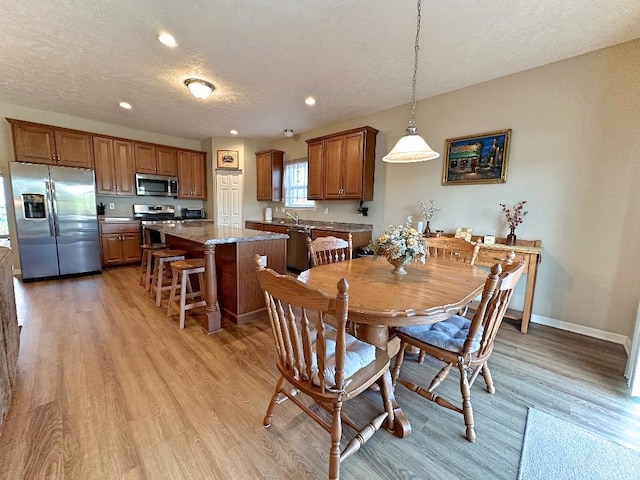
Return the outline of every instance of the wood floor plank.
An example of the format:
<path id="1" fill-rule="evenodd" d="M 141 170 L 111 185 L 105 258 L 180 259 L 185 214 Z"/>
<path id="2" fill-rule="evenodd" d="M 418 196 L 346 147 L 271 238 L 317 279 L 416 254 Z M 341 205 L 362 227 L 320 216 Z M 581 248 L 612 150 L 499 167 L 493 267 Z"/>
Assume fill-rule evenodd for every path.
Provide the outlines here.
<path id="1" fill-rule="evenodd" d="M 277 377 L 271 333 L 265 317 L 240 326 L 224 322 L 224 331 L 208 336 L 201 327 L 202 312 L 188 312 L 185 330 L 179 330 L 177 317 L 167 318 L 165 308 L 157 309 L 138 284 L 136 266 L 109 269 L 98 275 L 29 283 L 15 282 L 19 321 L 23 324 L 17 379 L 12 402 L 0 440 L 0 479 L 146 479 L 321 479 L 327 476 L 329 435 L 289 401 L 278 406 L 270 429 L 261 425 Z M 465 440 L 462 416 L 430 403 L 399 385 L 394 394 L 414 428 L 411 436 L 402 440 L 383 430 L 341 466 L 342 479 L 515 479 L 528 407 L 532 406 L 588 427 L 627 445 L 640 444 L 640 401 L 629 398 L 622 373 L 627 359 L 622 346 L 534 324 L 526 335 L 519 333 L 519 324 L 507 321 L 500 331 L 490 365 L 496 388 L 496 395 L 486 393 L 481 377 L 471 389 L 478 439 L 474 445 Z M 355 421 L 363 420 L 367 411 L 381 409 L 379 393 L 368 391 L 344 407 Z M 414 356 L 407 356 L 401 375 L 425 383 L 440 366 L 433 360 L 419 366 Z M 441 386 L 441 393 L 457 400 L 459 392 L 456 373 Z"/>

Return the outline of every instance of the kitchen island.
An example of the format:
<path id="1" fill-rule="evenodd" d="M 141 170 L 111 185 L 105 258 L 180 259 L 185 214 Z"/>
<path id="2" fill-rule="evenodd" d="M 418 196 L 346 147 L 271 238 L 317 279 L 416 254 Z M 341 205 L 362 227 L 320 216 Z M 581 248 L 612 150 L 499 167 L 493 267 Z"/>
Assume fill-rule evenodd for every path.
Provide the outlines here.
<path id="1" fill-rule="evenodd" d="M 205 295 L 207 324 L 203 326 L 209 334 L 221 330 L 221 316 L 237 324 L 249 322 L 265 310 L 264 297 L 259 285 L 255 271 L 254 254 L 258 254 L 267 257 L 267 266 L 280 273 L 285 273 L 287 234 L 251 230 L 218 225 L 206 220 L 193 220 L 178 222 L 161 222 L 144 224 L 145 230 L 153 230 L 163 234 L 165 243 L 172 248 L 186 250 L 186 258 L 205 258 Z"/>

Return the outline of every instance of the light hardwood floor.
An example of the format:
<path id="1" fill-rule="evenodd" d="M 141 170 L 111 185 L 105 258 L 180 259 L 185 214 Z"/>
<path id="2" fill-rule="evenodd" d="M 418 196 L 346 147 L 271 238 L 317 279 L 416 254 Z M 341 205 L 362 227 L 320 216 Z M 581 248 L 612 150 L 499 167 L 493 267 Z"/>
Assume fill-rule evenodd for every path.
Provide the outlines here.
<path id="1" fill-rule="evenodd" d="M 243 326 L 226 325 L 224 331 L 208 337 L 192 316 L 188 316 L 185 330 L 179 331 L 177 317 L 169 319 L 146 298 L 137 283 L 137 267 L 124 267 L 105 271 L 99 275 L 31 283 L 15 282 L 19 318 L 22 324 L 19 375 L 11 407 L 0 440 L 0 478 L 9 480 L 28 479 L 324 479 L 327 474 L 328 434 L 289 402 L 278 407 L 271 429 L 264 429 L 262 421 L 276 377 L 270 332 L 265 318 Z M 490 364 L 497 392 L 489 396 L 479 379 L 471 391 L 476 420 L 477 444 L 465 441 L 462 415 L 440 408 L 399 386 L 395 395 L 413 426 L 412 436 L 401 440 L 383 429 L 341 467 L 341 479 L 515 479 L 528 406 L 533 406 L 605 434 L 629 445 L 640 445 L 640 402 L 629 399 L 623 374 L 626 357 L 621 346 L 533 324 L 528 334 L 521 334 L 516 323 L 504 323 Z M 347 407 L 355 419 L 361 409 L 380 408 L 379 393 L 367 392 Z M 420 365 L 408 357 L 401 373 L 408 378 L 425 380 L 422 369 L 433 373 L 434 365 Z M 457 399 L 458 381 L 453 373 L 441 391 Z"/>

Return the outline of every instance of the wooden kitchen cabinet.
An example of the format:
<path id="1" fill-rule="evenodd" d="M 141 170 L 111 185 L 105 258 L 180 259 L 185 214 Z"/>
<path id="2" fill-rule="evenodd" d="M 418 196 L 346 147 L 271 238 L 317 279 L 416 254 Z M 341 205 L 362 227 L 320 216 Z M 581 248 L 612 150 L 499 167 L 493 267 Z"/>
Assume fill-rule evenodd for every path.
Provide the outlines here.
<path id="1" fill-rule="evenodd" d="M 263 151 L 256 152 L 257 176 L 257 201 L 282 201 L 283 164 L 283 158 L 284 152 L 278 150 L 271 149 Z"/>
<path id="2" fill-rule="evenodd" d="M 177 149 L 170 147 L 166 147 L 158 145 L 139 143 L 134 143 L 134 153 L 136 173 L 145 173 L 158 175 L 177 176 Z"/>
<path id="3" fill-rule="evenodd" d="M 260 230 L 264 230 L 263 225 L 263 224 L 255 222 L 247 221 L 245 221 L 245 228 L 248 229 Z"/>
<path id="4" fill-rule="evenodd" d="M 6 119 L 11 122 L 15 156 L 15 161 L 84 168 L 93 168 L 93 155 L 91 134 L 89 133 L 10 119 Z"/>
<path id="5" fill-rule="evenodd" d="M 308 140 L 308 198 L 318 200 L 358 200 L 369 201 L 373 199 L 376 136 L 379 130 L 367 126 L 326 136 Z"/>
<path id="6" fill-rule="evenodd" d="M 109 266 L 140 262 L 141 258 L 141 247 L 140 222 L 106 222 L 100 224 L 102 255 L 102 266 Z"/>
<path id="7" fill-rule="evenodd" d="M 263 224 L 263 230 L 266 231 L 274 233 L 288 233 L 289 226 L 285 225 L 284 225 Z"/>
<path id="8" fill-rule="evenodd" d="M 202 152 L 178 151 L 177 156 L 179 187 L 179 198 L 196 199 L 206 199 L 207 192 L 206 175 L 206 154 Z"/>
<path id="9" fill-rule="evenodd" d="M 319 141 L 309 142 L 308 145 L 308 156 L 307 154 L 308 166 L 307 199 L 311 200 L 324 200 L 324 194 L 323 163 L 325 141 L 320 140 Z"/>
<path id="10" fill-rule="evenodd" d="M 131 196 L 135 196 L 134 178 L 135 168 L 133 154 L 133 146 L 132 142 L 105 137 L 93 136 L 93 146 L 95 159 L 96 193 L 100 195 L 108 195 Z"/>

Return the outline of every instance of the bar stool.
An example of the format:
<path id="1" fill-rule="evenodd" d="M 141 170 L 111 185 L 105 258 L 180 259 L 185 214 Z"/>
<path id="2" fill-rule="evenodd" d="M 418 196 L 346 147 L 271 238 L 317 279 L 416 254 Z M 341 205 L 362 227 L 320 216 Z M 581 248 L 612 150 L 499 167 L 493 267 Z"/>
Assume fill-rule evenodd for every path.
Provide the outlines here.
<path id="1" fill-rule="evenodd" d="M 153 267 L 153 260 L 151 256 L 151 252 L 157 250 L 167 249 L 167 245 L 163 243 L 149 243 L 141 245 L 142 253 L 140 272 L 139 284 L 145 287 L 145 291 L 148 292 L 151 284 Z"/>
<path id="2" fill-rule="evenodd" d="M 173 310 L 178 311 L 180 316 L 180 329 L 184 329 L 186 311 L 194 308 L 206 306 L 206 302 L 204 298 L 204 279 L 205 263 L 204 259 L 189 259 L 182 261 L 176 261 L 171 263 L 171 267 L 173 274 L 171 288 L 168 302 L 167 317 L 171 317 Z M 199 289 L 198 291 L 193 291 L 190 276 L 197 274 Z M 180 286 L 180 294 L 176 297 L 176 290 Z M 199 297 L 201 300 L 194 300 Z"/>
<path id="3" fill-rule="evenodd" d="M 185 259 L 185 250 L 168 249 L 166 250 L 158 250 L 151 253 L 154 263 L 154 269 L 152 275 L 152 280 L 149 295 L 152 299 L 155 293 L 155 302 L 157 307 L 159 307 L 161 303 L 162 292 L 170 290 L 169 271 L 165 271 L 165 265 L 171 262 Z"/>

